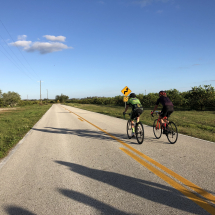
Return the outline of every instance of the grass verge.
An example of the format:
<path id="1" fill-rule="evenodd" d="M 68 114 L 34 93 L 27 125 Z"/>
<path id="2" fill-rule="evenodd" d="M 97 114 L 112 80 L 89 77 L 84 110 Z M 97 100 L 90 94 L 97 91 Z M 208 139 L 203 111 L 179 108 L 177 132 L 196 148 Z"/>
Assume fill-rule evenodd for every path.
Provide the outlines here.
<path id="1" fill-rule="evenodd" d="M 4 111 L 0 111 L 0 159 L 6 156 L 10 150 L 14 146 L 23 138 L 26 134 L 36 123 L 45 113 L 51 106 L 51 104 L 47 105 L 41 105 L 43 106 L 38 105 L 33 105 L 16 108 L 15 110 L 11 108 L 11 110 Z"/>
<path id="2" fill-rule="evenodd" d="M 215 111 L 174 111 L 170 118 L 170 121 L 174 121 L 176 123 L 178 130 L 179 133 L 198 138 L 210 141 L 215 142 Z M 112 116 L 119 118 L 124 118 L 122 114 L 125 108 L 120 106 L 95 105 L 91 104 L 90 104 L 67 103 L 66 105 L 83 109 L 95 112 Z M 157 117 L 152 118 L 150 114 L 151 110 L 145 110 L 144 108 L 144 111 L 140 118 L 141 122 L 144 124 L 152 126 L 154 121 Z M 130 107 L 127 112 L 131 111 Z M 126 119 L 128 119 L 128 115 L 126 115 Z"/>

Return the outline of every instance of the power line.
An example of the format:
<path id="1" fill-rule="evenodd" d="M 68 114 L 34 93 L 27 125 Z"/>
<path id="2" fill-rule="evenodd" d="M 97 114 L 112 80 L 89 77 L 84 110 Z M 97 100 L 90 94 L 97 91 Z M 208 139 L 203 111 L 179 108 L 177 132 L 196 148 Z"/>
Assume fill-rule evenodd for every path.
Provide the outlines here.
<path id="1" fill-rule="evenodd" d="M 34 73 L 35 74 L 36 74 L 38 78 L 39 76 L 38 75 L 33 69 L 29 63 L 20 50 L 17 46 L 16 47 L 19 51 L 23 57 L 30 67 Z M 15 42 L 10 34 L 5 26 L 1 20 L 0 21 L 7 32 L 14 43 L 15 43 Z"/>
<path id="2" fill-rule="evenodd" d="M 16 61 L 13 59 L 13 57 L 8 53 L 8 51 L 3 47 L 2 44 L 0 43 L 1 46 L 1 45 L 5 52 L 10 56 L 11 59 L 8 58 L 11 61 L 13 60 L 13 63 L 16 64 L 17 67 Z M 4 55 L 7 56 L 2 52 Z M 11 59 L 12 59 L 12 60 Z"/>
<path id="3" fill-rule="evenodd" d="M 0 50 L 9 60 L 10 61 L 22 72 L 27 76 L 33 81 L 35 81 L 23 71 L 22 71 L 18 65 L 16 65 L 16 63 L 11 60 L 1 49 Z M 0 45 L 4 48 L 1 44 Z M 8 53 L 5 49 L 4 50 Z M 12 57 L 12 59 L 13 59 L 13 58 Z"/>
<path id="4" fill-rule="evenodd" d="M 10 47 L 6 42 L 1 35 L 0 36 L 5 43 L 9 48 L 10 50 L 16 58 L 17 60 L 18 58 L 18 60 L 27 71 L 29 70 L 25 67 L 25 66 L 15 54 Z M 9 53 L 5 50 L 3 46 L 1 45 L 5 51 L 9 54 L 12 59 L 16 62 Z"/>

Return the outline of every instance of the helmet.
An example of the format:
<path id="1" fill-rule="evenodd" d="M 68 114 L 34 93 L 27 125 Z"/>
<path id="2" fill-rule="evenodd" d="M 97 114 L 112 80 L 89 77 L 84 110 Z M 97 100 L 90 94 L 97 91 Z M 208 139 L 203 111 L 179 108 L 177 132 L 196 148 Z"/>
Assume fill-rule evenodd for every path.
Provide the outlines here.
<path id="1" fill-rule="evenodd" d="M 135 93 L 131 93 L 129 96 L 129 98 L 135 98 L 136 96 L 136 94 Z"/>
<path id="2" fill-rule="evenodd" d="M 159 94 L 159 96 L 166 96 L 166 92 L 164 91 L 160 91 Z"/>

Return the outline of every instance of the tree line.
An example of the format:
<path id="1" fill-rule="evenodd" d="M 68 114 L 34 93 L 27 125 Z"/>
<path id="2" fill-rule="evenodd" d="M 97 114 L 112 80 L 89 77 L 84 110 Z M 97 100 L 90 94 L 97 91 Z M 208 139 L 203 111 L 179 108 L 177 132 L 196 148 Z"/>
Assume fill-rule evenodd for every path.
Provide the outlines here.
<path id="1" fill-rule="evenodd" d="M 210 85 L 204 85 L 202 88 L 201 84 L 199 87 L 194 87 L 190 90 L 185 92 L 180 92 L 175 89 L 165 90 L 168 96 L 173 103 L 176 110 L 177 109 L 210 110 L 215 110 L 215 89 Z M 123 96 L 119 95 L 114 97 L 90 97 L 79 99 L 75 98 L 69 99 L 69 96 L 63 94 L 59 95 L 55 95 L 55 99 L 51 100 L 44 99 L 42 100 L 43 104 L 52 103 L 73 103 L 88 104 L 107 105 L 124 106 L 125 104 L 123 101 Z M 0 89 L 0 107 L 10 106 L 12 107 L 16 105 L 21 106 L 35 104 L 40 104 L 40 100 L 21 100 L 21 96 L 18 93 L 10 91 L 4 94 Z M 156 102 L 159 97 L 159 93 L 150 93 L 146 95 L 142 94 L 137 94 L 137 97 L 145 108 L 153 108 Z"/>
<path id="2" fill-rule="evenodd" d="M 1 89 L 0 92 L 0 107 L 6 107 L 23 106 L 37 104 L 41 104 L 41 101 L 39 100 L 34 99 L 32 100 L 21 100 L 21 97 L 17 92 L 9 91 L 6 93 L 2 93 Z M 44 104 L 51 103 L 55 103 L 55 100 L 51 100 L 43 99 L 42 102 Z"/>
<path id="3" fill-rule="evenodd" d="M 176 89 L 165 90 L 167 94 L 167 98 L 168 96 L 173 103 L 175 108 L 176 109 L 182 109 L 205 110 L 215 110 L 215 88 L 210 85 L 204 85 L 202 88 L 201 84 L 199 87 L 192 87 L 192 89 L 188 91 L 184 92 L 180 92 Z M 67 100 L 67 102 L 85 104 L 109 105 L 113 105 L 124 106 L 125 104 L 123 101 L 123 96 L 119 95 L 118 96 L 112 97 L 89 97 L 81 99 L 77 99 L 73 98 L 74 99 Z M 157 93 L 150 93 L 146 95 L 142 94 L 137 94 L 137 97 L 145 108 L 149 108 L 154 107 L 155 104 L 160 95 Z"/>

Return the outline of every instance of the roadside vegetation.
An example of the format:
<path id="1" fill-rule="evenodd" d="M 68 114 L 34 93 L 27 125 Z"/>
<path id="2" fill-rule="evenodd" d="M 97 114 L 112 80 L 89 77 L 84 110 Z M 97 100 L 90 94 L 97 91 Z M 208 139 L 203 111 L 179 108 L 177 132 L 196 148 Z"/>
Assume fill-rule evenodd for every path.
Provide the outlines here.
<path id="1" fill-rule="evenodd" d="M 26 105 L 22 107 L 8 108 L 3 108 L 6 110 L 1 110 L 0 113 L 0 159 L 6 156 L 12 147 L 16 145 L 26 134 L 39 120 L 51 106 L 51 104 L 45 105 L 31 104 L 33 105 Z"/>
<path id="2" fill-rule="evenodd" d="M 167 95 L 173 103 L 174 104 L 174 108 L 178 110 L 202 110 L 200 111 L 210 110 L 215 111 L 215 88 L 210 85 L 206 85 L 202 86 L 196 87 L 192 87 L 192 89 L 186 92 L 179 92 L 179 91 L 175 89 L 165 90 L 167 94 Z M 124 96 L 118 95 L 120 96 L 110 97 L 90 97 L 79 99 L 71 99 L 66 102 L 68 103 L 91 104 L 104 105 L 109 105 L 124 106 L 123 97 Z M 145 107 L 152 108 L 159 97 L 158 92 L 156 93 L 150 93 L 146 95 L 142 94 L 136 94 L 138 98 L 143 105 Z"/>
<path id="3" fill-rule="evenodd" d="M 206 140 L 210 141 L 215 142 L 215 111 L 197 111 L 193 110 L 185 111 L 181 110 L 177 110 L 170 116 L 170 120 L 175 122 L 177 126 L 179 133 Z M 120 106 L 100 105 L 88 104 L 70 103 L 66 103 L 66 105 L 99 113 L 124 119 L 123 112 L 125 108 L 126 107 Z M 140 118 L 140 121 L 144 124 L 151 126 L 152 126 L 154 121 L 157 117 L 151 117 L 150 113 L 151 113 L 152 108 L 144 108 L 144 111 Z M 128 115 L 126 115 L 126 119 L 128 119 Z M 128 112 L 131 111 L 131 107 L 128 111 Z M 160 109 L 158 110 L 161 110 L 161 106 Z"/>

